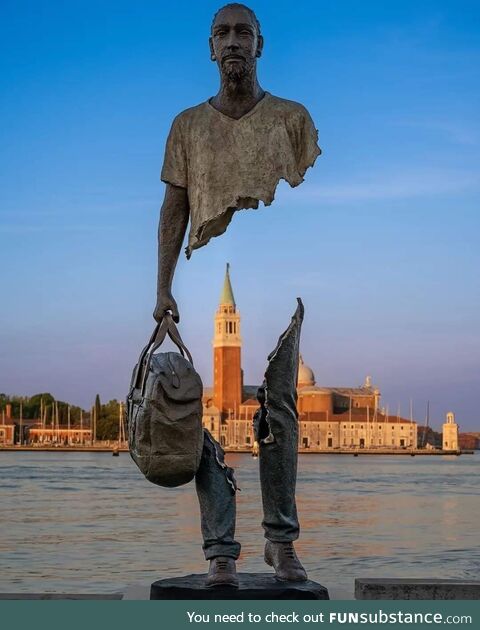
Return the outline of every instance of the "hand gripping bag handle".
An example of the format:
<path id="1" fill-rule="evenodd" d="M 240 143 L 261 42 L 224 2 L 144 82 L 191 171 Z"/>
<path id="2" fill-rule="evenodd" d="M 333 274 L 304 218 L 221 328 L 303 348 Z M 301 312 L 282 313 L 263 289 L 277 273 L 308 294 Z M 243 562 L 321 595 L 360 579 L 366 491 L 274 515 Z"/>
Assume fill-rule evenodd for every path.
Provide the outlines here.
<path id="1" fill-rule="evenodd" d="M 191 355 L 184 343 L 179 332 L 177 327 L 174 322 L 170 313 L 167 313 L 162 320 L 167 322 L 167 327 L 166 332 L 161 331 L 161 323 L 158 334 L 155 339 L 149 354 L 153 354 L 163 342 L 167 334 L 183 356 L 188 358 L 189 362 L 193 365 L 193 360 Z"/>
<path id="2" fill-rule="evenodd" d="M 191 355 L 184 343 L 170 313 L 166 313 L 162 319 L 156 326 L 148 343 L 143 349 L 138 360 L 136 373 L 133 381 L 131 394 L 135 388 L 141 389 L 141 395 L 144 396 L 144 389 L 146 378 L 150 365 L 152 355 L 162 344 L 167 334 L 175 345 L 177 346 L 182 356 L 186 356 L 193 366 L 193 360 Z"/>

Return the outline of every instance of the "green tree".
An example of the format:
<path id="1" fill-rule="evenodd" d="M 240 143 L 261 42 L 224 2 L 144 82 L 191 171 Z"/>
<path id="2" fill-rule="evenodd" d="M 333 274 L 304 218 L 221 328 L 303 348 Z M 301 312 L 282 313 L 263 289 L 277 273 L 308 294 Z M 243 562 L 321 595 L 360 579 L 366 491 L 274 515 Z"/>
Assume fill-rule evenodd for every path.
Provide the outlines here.
<path id="1" fill-rule="evenodd" d="M 97 439 L 102 440 L 117 440 L 119 433 L 119 402 L 115 399 L 110 401 L 106 404 L 101 406 L 101 410 L 99 415 L 97 415 Z"/>

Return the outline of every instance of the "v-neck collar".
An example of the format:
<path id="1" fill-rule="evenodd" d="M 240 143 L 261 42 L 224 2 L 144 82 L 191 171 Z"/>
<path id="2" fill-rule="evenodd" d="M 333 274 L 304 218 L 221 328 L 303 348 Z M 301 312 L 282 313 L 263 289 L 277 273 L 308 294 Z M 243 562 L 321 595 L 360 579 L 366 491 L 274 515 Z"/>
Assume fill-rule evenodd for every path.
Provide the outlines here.
<path id="1" fill-rule="evenodd" d="M 207 106 L 212 109 L 215 113 L 229 121 L 234 123 L 238 123 L 249 117 L 255 113 L 255 112 L 271 95 L 269 92 L 265 91 L 263 97 L 255 104 L 253 108 L 237 119 L 229 116 L 217 109 L 211 104 L 210 99 L 206 101 Z"/>

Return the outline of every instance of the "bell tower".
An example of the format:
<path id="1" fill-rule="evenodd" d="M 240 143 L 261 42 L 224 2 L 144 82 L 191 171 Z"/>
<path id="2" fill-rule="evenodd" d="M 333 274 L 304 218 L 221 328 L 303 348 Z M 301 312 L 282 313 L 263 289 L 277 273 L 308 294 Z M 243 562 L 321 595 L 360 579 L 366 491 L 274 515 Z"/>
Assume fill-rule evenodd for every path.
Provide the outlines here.
<path id="1" fill-rule="evenodd" d="M 446 421 L 443 425 L 442 440 L 442 446 L 443 450 L 458 451 L 459 449 L 459 444 L 458 431 L 459 427 L 455 420 L 455 416 L 453 412 L 448 412 L 446 415 Z"/>
<path id="2" fill-rule="evenodd" d="M 213 383 L 213 394 L 214 404 L 220 411 L 224 419 L 237 414 L 239 406 L 242 401 L 241 339 L 240 332 L 240 315 L 236 307 L 230 279 L 230 267 L 227 262 L 225 278 L 218 308 L 215 315 L 213 346 L 214 350 Z"/>

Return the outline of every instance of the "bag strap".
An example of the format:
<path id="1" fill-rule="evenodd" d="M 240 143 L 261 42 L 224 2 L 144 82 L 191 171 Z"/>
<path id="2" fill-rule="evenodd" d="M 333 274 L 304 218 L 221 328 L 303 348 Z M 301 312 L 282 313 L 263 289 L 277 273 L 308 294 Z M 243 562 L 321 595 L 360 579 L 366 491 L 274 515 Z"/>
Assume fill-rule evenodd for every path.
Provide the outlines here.
<path id="1" fill-rule="evenodd" d="M 130 395 L 131 395 L 134 389 L 138 388 L 142 381 L 142 390 L 146 371 L 145 368 L 145 360 L 149 350 L 156 341 L 161 338 L 163 340 L 165 337 L 168 326 L 168 322 L 163 318 L 155 327 L 148 343 L 142 350 L 138 359 L 135 373 L 132 380 L 132 385 Z"/>
<path id="2" fill-rule="evenodd" d="M 166 313 L 162 319 L 156 326 L 147 345 L 142 350 L 138 361 L 135 375 L 133 380 L 131 393 L 136 388 L 140 389 L 143 396 L 146 379 L 152 356 L 156 350 L 160 347 L 168 334 L 173 343 L 177 346 L 182 356 L 186 356 L 193 367 L 193 360 L 191 355 L 184 343 L 170 313 Z"/>
<path id="3" fill-rule="evenodd" d="M 193 360 L 191 355 L 188 349 L 184 343 L 181 337 L 179 330 L 174 322 L 170 313 L 167 313 L 164 318 L 168 323 L 166 334 L 158 335 L 152 347 L 151 354 L 153 354 L 163 342 L 167 333 L 172 341 L 177 347 L 182 355 L 182 356 L 186 356 L 189 361 L 193 367 Z"/>

